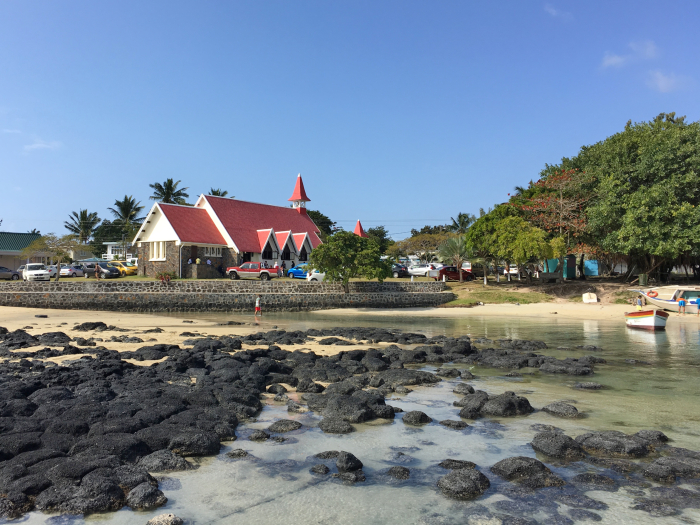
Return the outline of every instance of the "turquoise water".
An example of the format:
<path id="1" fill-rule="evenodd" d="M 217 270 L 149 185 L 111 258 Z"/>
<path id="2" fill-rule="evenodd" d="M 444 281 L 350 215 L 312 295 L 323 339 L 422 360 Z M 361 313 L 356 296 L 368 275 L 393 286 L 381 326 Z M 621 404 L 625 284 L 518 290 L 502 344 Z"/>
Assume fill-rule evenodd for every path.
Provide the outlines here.
<path id="1" fill-rule="evenodd" d="M 522 369 L 523 378 L 504 377 L 507 370 L 471 368 L 476 378 L 470 385 L 496 395 L 509 389 L 527 397 L 536 409 L 558 399 L 573 402 L 585 417 L 575 420 L 562 420 L 539 411 L 527 417 L 476 420 L 464 431 L 452 431 L 435 423 L 441 419 L 458 419 L 452 390 L 459 381 L 446 380 L 433 387 L 417 387 L 409 395 L 393 395 L 386 403 L 408 410 L 423 410 L 436 422 L 420 428 L 405 427 L 400 418 L 356 426 L 357 432 L 342 436 L 326 436 L 317 427 L 320 417 L 310 414 L 288 414 L 285 406 L 266 397 L 266 406 L 256 421 L 239 427 L 239 441 L 225 445 L 219 457 L 200 460 L 199 470 L 173 474 L 161 485 L 170 503 L 154 512 L 140 513 L 124 510 L 110 515 L 89 517 L 86 521 L 120 524 L 145 523 L 151 516 L 170 511 L 197 524 L 344 523 L 497 524 L 507 496 L 502 493 L 503 483 L 487 469 L 502 458 L 518 455 L 536 456 L 528 444 L 534 435 L 533 423 L 556 425 L 573 437 L 588 430 L 619 430 L 630 433 L 647 428 L 662 430 L 673 440 L 671 445 L 700 450 L 700 412 L 696 398 L 700 375 L 700 330 L 669 321 L 667 332 L 649 333 L 629 330 L 620 322 L 483 318 L 439 319 L 408 317 L 335 317 L 331 313 L 268 314 L 260 330 L 271 329 L 273 325 L 290 330 L 336 326 L 382 326 L 422 332 L 429 336 L 440 334 L 491 338 L 537 339 L 545 341 L 550 348 L 542 353 L 561 357 L 591 354 L 607 359 L 590 378 L 544 375 L 534 370 Z M 700 510 L 687 509 L 677 516 L 661 518 L 630 508 L 638 496 L 646 494 L 650 486 L 632 486 L 613 492 L 592 491 L 586 494 L 608 505 L 607 510 L 596 510 L 605 523 L 700 523 Z M 436 480 L 447 472 L 435 465 L 447 457 L 474 461 L 492 482 L 492 488 L 476 501 L 458 502 L 445 498 L 435 489 Z M 309 474 L 309 468 L 320 461 L 310 457 L 324 450 L 347 450 L 363 460 L 368 481 L 351 486 Z M 252 429 L 264 428 L 278 418 L 298 419 L 305 427 L 287 435 L 289 441 L 255 443 L 245 439 Z M 543 505 L 532 499 L 527 511 L 510 513 L 544 522 L 556 515 L 568 516 L 572 509 L 562 504 Z M 566 468 L 540 458 L 565 479 L 593 469 L 587 463 L 575 463 Z M 409 481 L 391 480 L 382 472 L 397 463 L 412 470 Z M 588 380 L 600 383 L 606 387 L 598 392 L 572 389 L 574 382 Z M 224 452 L 242 447 L 256 459 L 228 460 Z M 555 349 L 579 345 L 602 346 L 601 351 Z M 34 512 L 25 523 L 46 523 L 48 516 Z M 219 322 L 237 317 L 210 314 L 196 317 Z M 624 359 L 639 359 L 650 364 L 629 365 Z"/>

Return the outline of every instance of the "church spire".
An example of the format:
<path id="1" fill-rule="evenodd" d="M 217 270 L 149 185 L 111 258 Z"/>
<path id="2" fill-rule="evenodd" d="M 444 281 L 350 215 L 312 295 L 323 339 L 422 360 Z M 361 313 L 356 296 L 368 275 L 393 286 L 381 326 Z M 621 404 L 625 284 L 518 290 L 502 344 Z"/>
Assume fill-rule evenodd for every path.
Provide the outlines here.
<path id="1" fill-rule="evenodd" d="M 310 201 L 305 191 L 303 181 L 300 174 L 298 175 L 294 191 L 292 195 L 288 200 L 292 202 L 292 207 L 296 209 L 300 214 L 306 214 L 306 202 Z"/>
<path id="2" fill-rule="evenodd" d="M 356 224 L 356 226 L 354 230 L 354 234 L 358 235 L 358 236 L 367 238 L 368 236 L 364 230 L 361 224 L 360 220 L 359 219 Z"/>

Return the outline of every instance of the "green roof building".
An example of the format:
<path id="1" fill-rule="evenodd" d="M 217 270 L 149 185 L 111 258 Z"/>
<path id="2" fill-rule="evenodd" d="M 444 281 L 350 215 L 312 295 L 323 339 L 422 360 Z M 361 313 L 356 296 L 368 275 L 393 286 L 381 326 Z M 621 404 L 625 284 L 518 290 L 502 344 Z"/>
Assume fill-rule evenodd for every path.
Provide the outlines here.
<path id="1" fill-rule="evenodd" d="M 41 236 L 40 234 L 28 233 L 0 232 L 0 266 L 2 266 L 15 270 L 22 264 L 26 263 L 26 260 L 22 260 L 21 253 L 26 247 Z M 37 261 L 42 260 L 42 257 L 35 257 L 30 261 Z"/>

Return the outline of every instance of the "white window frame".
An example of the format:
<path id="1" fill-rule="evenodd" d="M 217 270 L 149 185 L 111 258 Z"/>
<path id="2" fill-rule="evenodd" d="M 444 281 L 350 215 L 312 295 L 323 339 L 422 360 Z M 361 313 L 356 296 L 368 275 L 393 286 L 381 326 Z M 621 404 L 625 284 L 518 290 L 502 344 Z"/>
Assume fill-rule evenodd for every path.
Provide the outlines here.
<path id="1" fill-rule="evenodd" d="M 203 247 L 203 257 L 217 258 L 221 258 L 222 256 L 222 248 L 220 247 L 212 247 L 206 246 L 208 247 Z"/>
<path id="2" fill-rule="evenodd" d="M 150 241 L 150 261 L 166 261 L 166 241 Z"/>

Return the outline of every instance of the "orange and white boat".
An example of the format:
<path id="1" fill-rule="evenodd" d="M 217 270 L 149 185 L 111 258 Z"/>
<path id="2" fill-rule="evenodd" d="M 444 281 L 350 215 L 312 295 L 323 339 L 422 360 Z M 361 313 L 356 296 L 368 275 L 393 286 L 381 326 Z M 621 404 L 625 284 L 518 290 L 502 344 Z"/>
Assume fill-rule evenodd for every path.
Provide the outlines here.
<path id="1" fill-rule="evenodd" d="M 664 330 L 669 314 L 661 310 L 640 310 L 642 311 L 629 312 L 625 313 L 626 325 L 631 328 L 650 330 Z"/>

